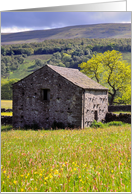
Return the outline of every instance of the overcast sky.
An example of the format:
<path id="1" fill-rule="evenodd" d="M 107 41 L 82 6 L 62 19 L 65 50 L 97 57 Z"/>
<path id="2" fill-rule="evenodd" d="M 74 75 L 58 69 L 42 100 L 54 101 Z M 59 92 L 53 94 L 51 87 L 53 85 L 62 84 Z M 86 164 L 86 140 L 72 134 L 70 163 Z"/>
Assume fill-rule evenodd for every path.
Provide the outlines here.
<path id="1" fill-rule="evenodd" d="M 129 12 L 1 12 L 1 32 L 4 33 L 9 32 L 7 33 L 16 32 L 31 30 L 41 30 L 54 28 L 58 28 L 67 26 L 82 25 L 92 24 L 107 23 L 130 23 L 131 21 L 131 13 Z"/>

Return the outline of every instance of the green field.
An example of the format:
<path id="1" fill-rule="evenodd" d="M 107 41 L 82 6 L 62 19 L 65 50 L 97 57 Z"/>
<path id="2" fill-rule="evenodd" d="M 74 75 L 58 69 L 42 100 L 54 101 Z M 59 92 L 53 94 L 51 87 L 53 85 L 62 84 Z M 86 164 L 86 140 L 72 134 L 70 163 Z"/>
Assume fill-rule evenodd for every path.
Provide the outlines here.
<path id="1" fill-rule="evenodd" d="M 12 100 L 1 100 L 1 108 L 10 109 L 12 109 Z"/>
<path id="2" fill-rule="evenodd" d="M 129 63 L 131 63 L 131 52 L 124 52 L 122 53 L 123 59 L 124 60 L 125 60 Z"/>
<path id="3" fill-rule="evenodd" d="M 14 114 L 11 112 L 1 112 L 1 116 L 12 116 Z"/>
<path id="4" fill-rule="evenodd" d="M 11 130 L 12 126 L 7 126 L 10 131 L 1 132 L 1 191 L 4 192 L 131 192 L 131 127 L 128 123 L 123 126 L 113 126 L 105 128 L 98 128 L 96 129 L 90 128 L 82 130 L 40 130 L 36 131 L 30 130 Z M 6 130 L 6 126 L 2 126 L 2 129 Z"/>

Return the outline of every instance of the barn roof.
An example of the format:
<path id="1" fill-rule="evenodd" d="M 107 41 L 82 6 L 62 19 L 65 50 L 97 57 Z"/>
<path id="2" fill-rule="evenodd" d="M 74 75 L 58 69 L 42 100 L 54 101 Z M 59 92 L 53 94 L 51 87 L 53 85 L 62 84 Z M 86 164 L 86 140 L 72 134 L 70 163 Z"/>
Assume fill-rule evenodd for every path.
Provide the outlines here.
<path id="1" fill-rule="evenodd" d="M 95 81 L 91 79 L 87 76 L 79 71 L 78 69 L 68 68 L 62 67 L 51 65 L 46 65 L 49 67 L 54 70 L 54 71 L 58 73 L 65 78 L 76 85 L 84 89 L 92 89 L 96 90 L 94 89 L 98 90 L 96 89 L 101 90 L 108 90 L 108 89 L 104 87 Z"/>

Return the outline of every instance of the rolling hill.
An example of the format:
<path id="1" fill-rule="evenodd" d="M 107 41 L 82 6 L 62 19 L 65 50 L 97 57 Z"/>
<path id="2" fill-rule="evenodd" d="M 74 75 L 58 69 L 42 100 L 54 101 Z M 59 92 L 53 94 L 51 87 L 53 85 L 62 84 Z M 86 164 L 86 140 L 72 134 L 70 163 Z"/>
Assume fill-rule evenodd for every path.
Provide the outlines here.
<path id="1" fill-rule="evenodd" d="M 61 28 L 52 29 L 48 30 L 38 30 L 30 31 L 15 33 L 2 33 L 1 36 L 1 45 L 12 44 L 18 44 L 34 42 L 41 42 L 47 39 L 65 39 L 84 38 L 131 38 L 131 24 L 127 23 L 112 23 L 110 24 L 102 24 L 86 25 L 72 26 Z"/>

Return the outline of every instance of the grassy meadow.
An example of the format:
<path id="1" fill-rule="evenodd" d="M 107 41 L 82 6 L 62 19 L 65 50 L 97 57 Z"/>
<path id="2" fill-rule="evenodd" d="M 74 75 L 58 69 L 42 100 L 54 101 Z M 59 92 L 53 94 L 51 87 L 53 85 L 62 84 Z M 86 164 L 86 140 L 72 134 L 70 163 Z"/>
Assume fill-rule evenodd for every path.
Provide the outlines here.
<path id="1" fill-rule="evenodd" d="M 1 134 L 1 191 L 4 192 L 131 192 L 131 127 L 128 123 L 122 126 L 112 126 L 94 129 L 94 128 L 67 130 L 23 130 L 22 129 L 16 130 L 11 129 L 11 126 L 1 126 L 4 130 Z M 6 131 L 6 128 L 11 130 Z"/>

